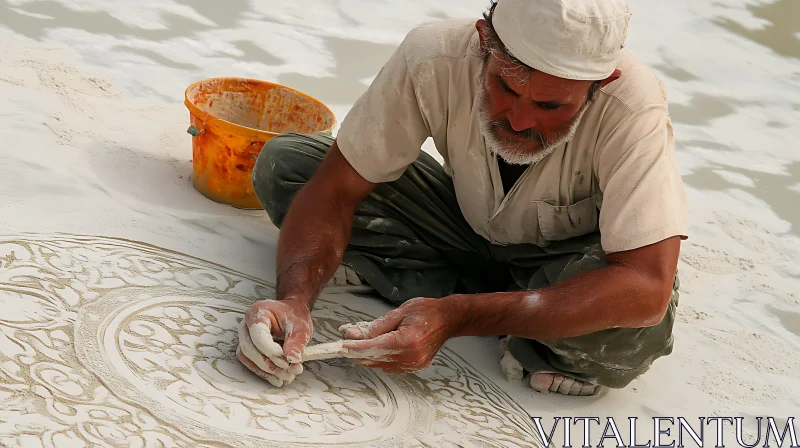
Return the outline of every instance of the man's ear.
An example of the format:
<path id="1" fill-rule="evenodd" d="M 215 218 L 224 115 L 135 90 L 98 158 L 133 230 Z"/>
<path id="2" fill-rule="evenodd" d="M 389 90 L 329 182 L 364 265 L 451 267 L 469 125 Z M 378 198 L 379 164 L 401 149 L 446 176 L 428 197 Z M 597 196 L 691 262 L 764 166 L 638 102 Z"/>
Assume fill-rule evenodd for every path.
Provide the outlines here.
<path id="1" fill-rule="evenodd" d="M 621 70 L 617 69 L 615 69 L 613 73 L 608 77 L 605 79 L 601 81 L 601 87 L 604 87 L 614 81 L 618 79 L 622 74 Z"/>
<path id="2" fill-rule="evenodd" d="M 481 48 L 484 52 L 487 50 L 486 46 L 488 30 L 488 24 L 485 19 L 481 19 L 476 22 L 476 28 L 478 32 L 479 36 L 480 44 Z"/>

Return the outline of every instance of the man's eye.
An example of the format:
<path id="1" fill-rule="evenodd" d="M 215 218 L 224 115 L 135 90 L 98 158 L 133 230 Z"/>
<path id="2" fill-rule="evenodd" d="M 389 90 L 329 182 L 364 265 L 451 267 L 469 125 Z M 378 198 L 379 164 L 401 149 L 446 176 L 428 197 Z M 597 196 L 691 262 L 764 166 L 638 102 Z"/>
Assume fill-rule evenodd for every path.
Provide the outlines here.
<path id="1" fill-rule="evenodd" d="M 544 110 L 551 111 L 555 110 L 561 107 L 562 106 L 561 104 L 553 103 L 537 103 L 538 107 Z"/>
<path id="2" fill-rule="evenodd" d="M 497 77 L 498 84 L 499 84 L 502 89 L 508 93 L 512 94 L 516 96 L 517 96 L 516 92 L 509 87 L 500 77 Z"/>

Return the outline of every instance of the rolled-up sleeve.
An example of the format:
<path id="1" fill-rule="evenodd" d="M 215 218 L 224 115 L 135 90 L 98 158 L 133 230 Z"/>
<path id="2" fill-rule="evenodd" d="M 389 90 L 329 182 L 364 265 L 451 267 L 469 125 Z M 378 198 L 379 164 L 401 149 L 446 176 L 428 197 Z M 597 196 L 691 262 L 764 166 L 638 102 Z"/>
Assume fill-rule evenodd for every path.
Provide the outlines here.
<path id="1" fill-rule="evenodd" d="M 411 32 L 380 71 L 365 93 L 358 99 L 343 121 L 337 135 L 337 142 L 341 152 L 355 170 L 367 180 L 374 183 L 389 182 L 398 179 L 409 165 L 415 161 L 419 154 L 423 143 L 431 134 L 430 126 L 418 101 L 418 82 L 415 82 L 412 70 L 419 70 L 420 62 L 410 66 L 407 52 L 414 51 L 419 37 Z"/>
<path id="2" fill-rule="evenodd" d="M 608 253 L 631 250 L 652 244 L 674 236 L 687 237 L 687 213 L 684 187 L 675 157 L 673 133 L 666 107 L 660 105 L 647 107 L 633 113 L 621 123 L 597 152 L 596 171 L 602 195 L 599 225 L 603 250 Z"/>

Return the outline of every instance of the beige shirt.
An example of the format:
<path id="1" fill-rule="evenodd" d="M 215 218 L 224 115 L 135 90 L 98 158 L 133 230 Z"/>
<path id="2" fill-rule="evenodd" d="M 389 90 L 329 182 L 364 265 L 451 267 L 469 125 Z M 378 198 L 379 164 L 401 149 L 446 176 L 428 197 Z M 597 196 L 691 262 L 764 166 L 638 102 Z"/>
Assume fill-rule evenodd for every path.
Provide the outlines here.
<path id="1" fill-rule="evenodd" d="M 672 128 L 668 113 L 665 87 L 649 68 L 624 49 L 617 60 L 623 76 L 601 89 L 593 103 L 588 108 L 573 139 L 524 172 L 508 194 L 504 193 L 496 157 L 486 149 L 478 124 L 480 82 L 476 78 L 482 63 L 474 19 L 443 21 L 412 30 L 343 121 L 336 139 L 345 159 L 367 180 L 374 183 L 395 181 L 418 156 L 424 141 L 430 136 L 445 161 L 445 169 L 452 177 L 461 211 L 473 230 L 494 244 L 532 243 L 540 246 L 600 230 L 603 249 L 608 253 L 635 249 L 675 236 L 686 236 L 687 217 L 684 188 L 675 158 Z"/>

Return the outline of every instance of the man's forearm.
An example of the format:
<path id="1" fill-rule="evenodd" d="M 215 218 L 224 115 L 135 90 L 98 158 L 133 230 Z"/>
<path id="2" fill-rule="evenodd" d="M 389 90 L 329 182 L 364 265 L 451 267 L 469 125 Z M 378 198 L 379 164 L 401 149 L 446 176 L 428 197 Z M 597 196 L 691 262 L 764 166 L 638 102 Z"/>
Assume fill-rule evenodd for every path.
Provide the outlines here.
<path id="1" fill-rule="evenodd" d="M 334 142 L 316 173 L 294 198 L 290 208 L 282 223 L 277 250 L 277 280 L 276 291 L 278 300 L 300 300 L 311 310 L 317 297 L 340 264 L 349 241 L 356 204 L 375 188 L 375 184 L 367 182 L 351 167 L 338 148 L 338 144 Z"/>
<path id="2" fill-rule="evenodd" d="M 319 200 L 313 197 L 313 191 L 304 188 L 297 195 L 282 225 L 277 250 L 277 279 L 276 292 L 279 300 L 301 300 L 311 309 L 317 297 L 324 287 L 327 280 L 332 277 L 342 260 L 350 235 L 353 213 L 336 207 L 332 202 Z"/>
<path id="3" fill-rule="evenodd" d="M 492 335 L 511 335 L 531 339 L 555 339 L 573 337 L 616 327 L 633 328 L 651 326 L 661 322 L 671 296 L 672 283 L 663 278 L 646 274 L 623 264 L 585 272 L 556 285 L 541 290 L 452 296 L 448 297 L 454 312 L 455 319 L 453 336 Z"/>

